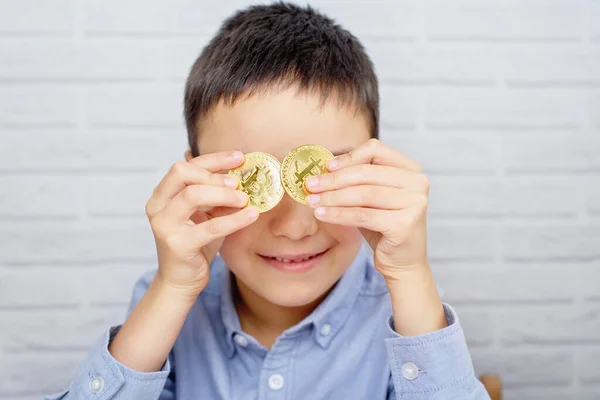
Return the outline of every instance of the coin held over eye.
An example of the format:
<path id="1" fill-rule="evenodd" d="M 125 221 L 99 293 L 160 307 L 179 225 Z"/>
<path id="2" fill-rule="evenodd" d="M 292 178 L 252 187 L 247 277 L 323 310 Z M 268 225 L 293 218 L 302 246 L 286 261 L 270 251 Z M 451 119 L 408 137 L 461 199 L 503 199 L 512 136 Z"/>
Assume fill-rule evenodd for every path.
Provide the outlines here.
<path id="1" fill-rule="evenodd" d="M 283 160 L 281 167 L 281 182 L 288 195 L 296 201 L 303 204 L 308 204 L 307 198 L 310 193 L 305 189 L 305 182 L 308 177 L 322 174 L 327 172 L 326 166 L 326 162 L 330 159 L 334 157 L 332 153 L 322 146 L 311 144 L 306 144 L 298 147 L 290 151 Z"/>
<path id="2" fill-rule="evenodd" d="M 229 171 L 229 174 L 236 176 L 240 184 L 238 189 L 247 194 L 249 198 L 248 205 L 256 207 L 260 213 L 266 212 L 276 206 L 283 196 L 284 192 L 281 182 L 281 167 L 279 161 L 270 154 L 259 152 L 246 153 L 244 161 L 239 167 Z"/>

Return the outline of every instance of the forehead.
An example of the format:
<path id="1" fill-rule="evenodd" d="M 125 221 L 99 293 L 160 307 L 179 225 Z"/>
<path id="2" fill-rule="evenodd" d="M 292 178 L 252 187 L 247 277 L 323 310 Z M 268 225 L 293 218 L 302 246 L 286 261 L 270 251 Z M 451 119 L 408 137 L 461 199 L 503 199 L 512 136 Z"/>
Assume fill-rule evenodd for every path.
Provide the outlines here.
<path id="1" fill-rule="evenodd" d="M 232 106 L 220 101 L 201 123 L 200 135 L 198 139 L 200 154 L 228 150 L 239 150 L 245 152 L 259 151 L 271 154 L 281 160 L 293 148 L 303 144 L 317 144 L 325 147 L 334 153 L 357 147 L 369 138 L 369 119 L 366 113 L 356 112 L 354 106 L 342 106 L 334 96 L 323 103 L 319 94 L 299 93 L 295 87 L 277 91 L 273 90 L 248 97 L 241 96 Z"/>

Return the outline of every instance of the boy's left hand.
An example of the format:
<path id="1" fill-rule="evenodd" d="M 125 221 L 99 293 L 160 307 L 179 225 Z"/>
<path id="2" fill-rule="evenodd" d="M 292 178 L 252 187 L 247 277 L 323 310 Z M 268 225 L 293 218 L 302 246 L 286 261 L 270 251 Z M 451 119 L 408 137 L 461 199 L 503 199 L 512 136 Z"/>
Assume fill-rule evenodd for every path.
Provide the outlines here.
<path id="1" fill-rule="evenodd" d="M 406 272 L 428 266 L 426 239 L 426 213 L 428 201 L 429 182 L 418 163 L 376 139 L 372 139 L 347 154 L 340 155 L 328 161 L 327 168 L 332 172 L 309 178 L 305 183 L 310 192 L 309 203 L 315 210 L 315 217 L 323 222 L 358 227 L 373 250 L 375 266 L 389 282 L 398 279 Z"/>

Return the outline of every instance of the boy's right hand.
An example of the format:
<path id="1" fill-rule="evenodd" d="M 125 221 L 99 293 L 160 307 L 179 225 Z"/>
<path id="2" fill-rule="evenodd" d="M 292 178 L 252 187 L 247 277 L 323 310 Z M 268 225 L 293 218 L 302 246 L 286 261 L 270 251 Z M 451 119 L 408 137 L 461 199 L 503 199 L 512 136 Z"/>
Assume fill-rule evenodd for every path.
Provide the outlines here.
<path id="1" fill-rule="evenodd" d="M 209 265 L 216 255 L 226 236 L 251 224 L 258 216 L 258 210 L 253 207 L 244 208 L 248 200 L 247 194 L 237 190 L 238 182 L 236 177 L 217 172 L 232 169 L 242 164 L 244 159 L 243 153 L 230 151 L 202 155 L 187 162 L 177 161 L 155 189 L 152 196 L 146 204 L 146 210 L 154 235 L 157 248 L 159 267 L 156 277 L 162 284 L 172 287 L 186 296 L 195 297 L 207 286 L 210 274 Z"/>

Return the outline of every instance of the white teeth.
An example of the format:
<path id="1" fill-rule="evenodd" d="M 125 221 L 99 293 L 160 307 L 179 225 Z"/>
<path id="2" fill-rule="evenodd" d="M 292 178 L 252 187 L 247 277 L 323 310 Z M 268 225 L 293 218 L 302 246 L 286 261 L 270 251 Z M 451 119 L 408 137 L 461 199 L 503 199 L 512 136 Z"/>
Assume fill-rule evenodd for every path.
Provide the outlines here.
<path id="1" fill-rule="evenodd" d="M 314 256 L 307 256 L 303 258 L 298 260 L 294 260 L 277 257 L 273 257 L 278 261 L 288 263 L 293 261 L 298 262 L 305 261 L 313 257 Z"/>

